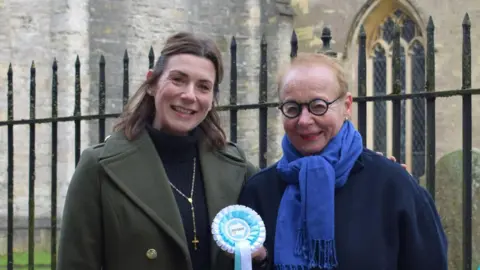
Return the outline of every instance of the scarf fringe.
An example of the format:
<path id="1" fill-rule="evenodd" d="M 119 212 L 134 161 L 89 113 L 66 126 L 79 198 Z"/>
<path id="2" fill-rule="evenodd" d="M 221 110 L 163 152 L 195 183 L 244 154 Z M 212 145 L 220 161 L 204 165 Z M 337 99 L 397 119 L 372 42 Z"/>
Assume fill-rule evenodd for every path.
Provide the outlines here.
<path id="1" fill-rule="evenodd" d="M 300 256 L 308 262 L 308 267 L 313 268 L 317 267 L 321 269 L 332 269 L 338 265 L 335 248 L 335 240 L 307 240 L 305 232 L 303 229 L 299 229 L 297 233 L 297 240 L 295 250 L 295 255 Z M 292 268 L 292 266 L 286 265 L 279 265 L 279 267 L 284 267 L 277 270 L 290 269 L 304 269 L 300 266 L 295 266 L 298 268 Z M 306 243 L 310 242 L 310 246 L 307 247 Z"/>
<path id="2" fill-rule="evenodd" d="M 274 270 L 309 270 L 309 267 L 305 266 L 288 265 L 275 265 L 274 268 Z"/>
<path id="3" fill-rule="evenodd" d="M 311 254 L 309 254 L 309 267 L 313 268 L 318 267 L 321 269 L 332 269 L 338 265 L 336 254 L 335 245 L 335 240 L 312 240 L 311 245 Z"/>
<path id="4" fill-rule="evenodd" d="M 298 256 L 300 256 L 306 260 L 308 259 L 308 248 L 306 244 L 307 243 L 305 231 L 304 229 L 298 229 L 297 234 L 297 239 L 294 254 Z"/>

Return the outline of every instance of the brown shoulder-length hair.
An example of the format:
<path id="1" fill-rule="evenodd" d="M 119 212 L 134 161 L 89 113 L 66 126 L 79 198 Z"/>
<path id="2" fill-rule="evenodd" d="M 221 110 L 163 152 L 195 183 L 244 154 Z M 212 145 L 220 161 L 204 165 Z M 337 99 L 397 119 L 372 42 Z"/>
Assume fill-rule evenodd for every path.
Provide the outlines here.
<path id="1" fill-rule="evenodd" d="M 146 92 L 157 85 L 159 79 L 163 73 L 165 65 L 170 57 L 179 54 L 189 54 L 205 58 L 212 62 L 215 68 L 216 74 L 214 85 L 214 101 L 211 109 L 203 121 L 199 125 L 205 136 L 203 136 L 209 146 L 219 149 L 226 145 L 226 135 L 220 124 L 220 119 L 215 107 L 218 102 L 219 85 L 223 77 L 223 63 L 221 53 L 214 41 L 208 38 L 197 36 L 187 32 L 180 32 L 173 35 L 168 38 L 154 67 L 151 76 L 145 80 L 129 101 L 114 127 L 114 131 L 123 131 L 126 137 L 130 140 L 135 139 L 152 119 L 156 111 L 154 97 Z"/>

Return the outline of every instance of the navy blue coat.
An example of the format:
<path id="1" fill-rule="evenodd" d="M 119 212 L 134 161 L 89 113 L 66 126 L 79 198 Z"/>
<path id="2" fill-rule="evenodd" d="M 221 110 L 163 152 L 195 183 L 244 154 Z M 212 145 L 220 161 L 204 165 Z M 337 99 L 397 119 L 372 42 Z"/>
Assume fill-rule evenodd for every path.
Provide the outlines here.
<path id="1" fill-rule="evenodd" d="M 346 184 L 335 192 L 335 231 L 337 256 L 339 264 L 337 270 L 447 270 L 447 240 L 437 210 L 429 193 L 401 166 L 369 150 L 364 150 L 354 166 Z M 248 180 L 239 198 L 239 203 L 252 208 L 262 217 L 266 226 L 267 236 L 265 244 L 269 254 L 269 268 L 273 270 L 274 254 L 274 247 L 277 213 L 286 184 L 277 176 L 276 164 L 257 173 Z"/>

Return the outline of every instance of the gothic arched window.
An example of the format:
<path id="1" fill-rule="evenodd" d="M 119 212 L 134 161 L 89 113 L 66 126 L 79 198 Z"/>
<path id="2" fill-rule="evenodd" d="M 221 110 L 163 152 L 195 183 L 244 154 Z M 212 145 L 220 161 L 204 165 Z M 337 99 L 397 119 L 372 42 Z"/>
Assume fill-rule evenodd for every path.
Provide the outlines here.
<path id="1" fill-rule="evenodd" d="M 405 13 L 400 10 L 396 10 L 381 23 L 373 36 L 370 57 L 368 61 L 368 95 L 384 95 L 392 92 L 392 48 L 395 22 L 401 26 L 401 69 L 400 76 L 402 93 L 412 93 L 424 91 L 425 83 L 425 54 L 422 33 L 414 21 Z M 419 177 L 423 175 L 425 171 L 425 99 L 414 99 L 407 101 L 403 101 L 401 107 L 402 112 L 401 134 L 401 156 L 397 158 L 408 165 L 414 176 Z M 392 143 L 391 124 L 391 102 L 379 101 L 370 106 L 370 128 L 369 134 L 373 134 L 369 142 L 374 150 L 385 154 L 390 153 Z"/>

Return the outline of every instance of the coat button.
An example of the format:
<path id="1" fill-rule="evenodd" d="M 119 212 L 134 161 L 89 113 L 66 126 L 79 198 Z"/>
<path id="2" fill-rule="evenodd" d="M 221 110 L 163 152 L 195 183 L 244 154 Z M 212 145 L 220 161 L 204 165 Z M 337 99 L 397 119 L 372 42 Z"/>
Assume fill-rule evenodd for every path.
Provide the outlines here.
<path id="1" fill-rule="evenodd" d="M 157 258 L 157 251 L 154 249 L 148 249 L 146 253 L 146 255 L 148 259 L 152 259 L 152 260 Z"/>

